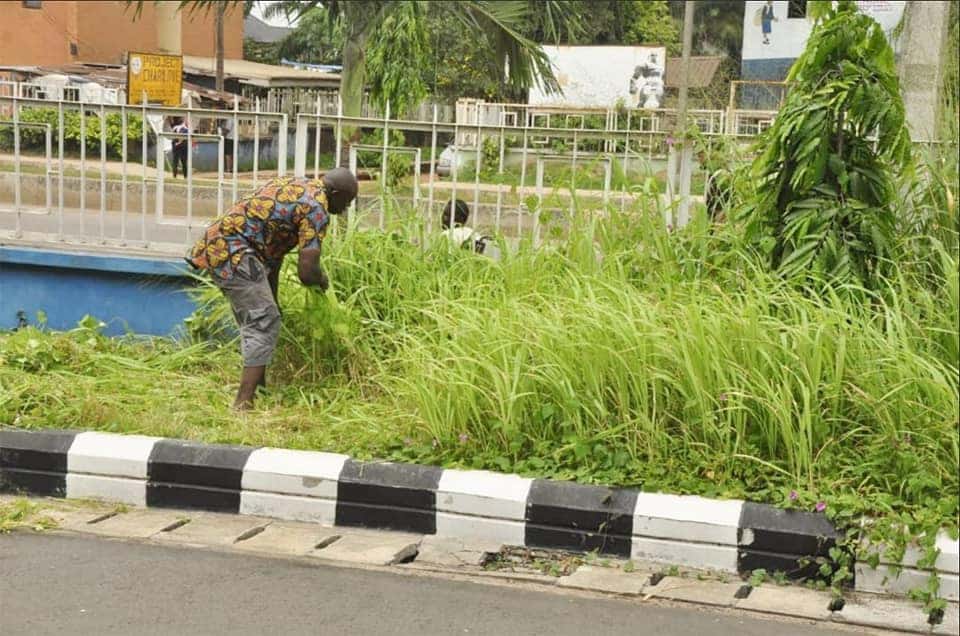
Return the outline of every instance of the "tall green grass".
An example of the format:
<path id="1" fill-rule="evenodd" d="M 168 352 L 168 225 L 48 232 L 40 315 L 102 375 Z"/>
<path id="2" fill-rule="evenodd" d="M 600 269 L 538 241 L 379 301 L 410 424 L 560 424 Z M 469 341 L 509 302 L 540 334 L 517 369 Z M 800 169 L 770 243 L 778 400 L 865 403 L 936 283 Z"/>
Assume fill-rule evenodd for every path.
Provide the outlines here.
<path id="1" fill-rule="evenodd" d="M 789 286 L 758 267 L 756 258 L 740 248 L 736 228 L 711 226 L 702 218 L 678 233 L 665 230 L 658 211 L 580 211 L 575 233 L 539 249 L 523 242 L 498 263 L 425 237 L 420 221 L 402 215 L 386 233 L 351 227 L 328 238 L 323 259 L 334 286 L 335 300 L 299 287 L 292 262 L 284 272 L 280 298 L 284 314 L 281 343 L 268 379 L 270 388 L 253 414 L 238 416 L 227 409 L 240 365 L 226 308 L 215 288 L 201 292 L 208 304 L 190 324 L 196 344 L 108 340 L 89 325 L 62 336 L 29 329 L 0 337 L 0 422 L 32 427 L 65 426 L 180 436 L 215 441 L 333 450 L 355 455 L 493 469 L 678 492 L 733 496 L 780 503 L 795 489 L 801 501 L 885 514 L 915 511 L 946 525 L 957 525 L 960 319 L 956 238 L 904 245 L 904 261 L 881 292 L 849 287 L 812 291 Z"/>

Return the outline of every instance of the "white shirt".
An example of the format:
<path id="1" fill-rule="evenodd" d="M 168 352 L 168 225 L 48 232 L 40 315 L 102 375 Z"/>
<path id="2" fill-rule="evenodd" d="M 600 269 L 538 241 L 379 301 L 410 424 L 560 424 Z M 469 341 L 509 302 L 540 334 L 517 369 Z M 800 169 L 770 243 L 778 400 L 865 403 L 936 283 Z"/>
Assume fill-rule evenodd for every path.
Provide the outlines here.
<path id="1" fill-rule="evenodd" d="M 445 236 L 458 247 L 462 246 L 466 241 L 475 241 L 477 238 L 473 229 L 466 226 L 462 226 L 445 230 L 441 233 Z"/>
<path id="2" fill-rule="evenodd" d="M 464 247 L 495 260 L 500 260 L 500 248 L 492 241 L 476 233 L 473 228 L 462 226 L 444 230 L 441 234 L 457 247 Z"/>

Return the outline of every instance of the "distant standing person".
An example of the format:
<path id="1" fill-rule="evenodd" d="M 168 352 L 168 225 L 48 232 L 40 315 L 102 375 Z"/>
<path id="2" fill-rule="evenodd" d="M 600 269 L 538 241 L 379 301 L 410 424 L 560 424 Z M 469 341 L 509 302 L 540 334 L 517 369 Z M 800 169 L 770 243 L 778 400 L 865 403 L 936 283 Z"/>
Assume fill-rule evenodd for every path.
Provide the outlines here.
<path id="1" fill-rule="evenodd" d="M 229 301 L 235 318 L 239 326 L 243 367 L 234 408 L 247 409 L 253 406 L 256 389 L 265 385 L 265 370 L 272 358 L 280 333 L 280 313 L 278 303 L 278 290 L 280 269 L 285 255 L 295 248 L 299 248 L 298 275 L 302 284 L 325 291 L 330 283 L 320 264 L 321 244 L 329 222 L 329 215 L 343 213 L 357 195 L 358 184 L 354 175 L 344 168 L 337 168 L 327 173 L 322 180 L 299 178 L 279 178 L 271 180 L 254 193 L 236 203 L 226 214 L 213 222 L 187 255 L 186 260 L 193 267 L 207 272 Z"/>
<path id="2" fill-rule="evenodd" d="M 173 168 L 173 177 L 176 178 L 177 174 L 178 162 L 182 167 L 182 171 L 185 179 L 187 176 L 187 163 L 188 165 L 187 155 L 189 148 L 187 139 L 183 138 L 175 138 L 173 142 L 172 152 Z M 171 132 L 181 135 L 188 135 L 189 129 L 183 118 L 178 117 L 174 121 L 174 125 Z"/>
<path id="3" fill-rule="evenodd" d="M 778 21 L 774 14 L 774 9 L 772 0 L 768 0 L 760 11 L 760 21 L 763 37 L 763 44 L 768 45 L 770 44 L 769 36 L 772 31 L 772 21 Z"/>
<path id="4" fill-rule="evenodd" d="M 221 130 L 221 134 L 224 139 L 224 151 L 225 173 L 233 173 L 234 151 L 234 129 L 233 120 L 229 118 L 222 121 Z"/>

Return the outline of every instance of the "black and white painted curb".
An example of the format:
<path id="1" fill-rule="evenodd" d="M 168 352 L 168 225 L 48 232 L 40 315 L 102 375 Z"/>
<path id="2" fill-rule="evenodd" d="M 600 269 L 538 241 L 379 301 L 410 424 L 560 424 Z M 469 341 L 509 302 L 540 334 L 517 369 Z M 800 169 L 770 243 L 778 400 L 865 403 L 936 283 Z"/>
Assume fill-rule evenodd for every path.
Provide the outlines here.
<path id="1" fill-rule="evenodd" d="M 826 557 L 840 535 L 824 515 L 734 500 L 718 500 L 590 486 L 481 471 L 463 471 L 408 464 L 360 462 L 341 454 L 207 444 L 143 436 L 71 431 L 0 429 L 0 491 L 20 491 L 38 495 L 96 499 L 147 507 L 182 508 L 264 516 L 329 525 L 377 528 L 522 546 L 588 551 L 637 560 L 741 574 L 760 568 L 797 578 L 808 575 L 817 565 L 804 564 L 810 557 Z M 920 554 L 908 551 L 901 568 L 887 562 L 876 569 L 857 563 L 854 587 L 863 591 L 902 593 L 924 584 L 929 573 L 916 567 Z M 943 598 L 958 600 L 958 541 L 940 537 L 937 566 Z"/>

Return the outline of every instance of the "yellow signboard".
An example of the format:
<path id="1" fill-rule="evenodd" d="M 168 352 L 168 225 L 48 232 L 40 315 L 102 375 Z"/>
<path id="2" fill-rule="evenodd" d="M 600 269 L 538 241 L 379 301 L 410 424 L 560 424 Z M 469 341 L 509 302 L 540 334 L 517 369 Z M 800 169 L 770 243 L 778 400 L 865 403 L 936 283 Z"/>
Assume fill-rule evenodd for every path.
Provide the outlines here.
<path id="1" fill-rule="evenodd" d="M 127 104 L 142 104 L 144 92 L 149 104 L 162 104 L 168 106 L 179 106 L 181 101 L 183 62 L 182 56 L 133 52 L 129 52 L 127 67 Z"/>

